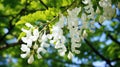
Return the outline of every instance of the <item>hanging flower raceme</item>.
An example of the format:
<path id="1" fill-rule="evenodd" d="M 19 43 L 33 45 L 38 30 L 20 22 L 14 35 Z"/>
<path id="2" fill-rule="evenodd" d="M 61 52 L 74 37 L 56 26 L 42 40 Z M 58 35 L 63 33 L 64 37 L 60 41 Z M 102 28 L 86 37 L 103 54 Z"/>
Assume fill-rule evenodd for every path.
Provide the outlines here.
<path id="1" fill-rule="evenodd" d="M 46 34 L 46 31 L 43 31 L 45 32 L 41 35 L 40 33 L 42 32 L 39 32 L 38 28 L 37 28 L 33 26 L 29 23 L 24 24 L 30 29 L 23 29 L 22 27 L 22 31 L 26 34 L 26 36 L 21 38 L 22 40 L 25 44 L 22 44 L 21 46 L 21 50 L 26 53 L 20 55 L 22 56 L 20 57 L 24 58 L 29 57 L 28 62 L 30 65 L 34 60 L 34 55 L 37 54 L 38 59 L 42 58 L 41 52 L 43 54 L 45 54 L 47 52 L 46 48 L 49 48 L 50 44 L 49 43 L 50 43 L 55 45 L 54 46 L 54 48 L 58 50 L 58 54 L 61 56 L 63 56 L 67 53 L 67 49 L 69 51 L 68 56 L 69 59 L 72 59 L 73 55 L 73 53 L 79 54 L 80 52 L 81 51 L 75 49 L 78 48 L 82 45 L 79 42 L 81 41 L 82 35 L 80 33 L 81 30 L 79 30 L 79 26 L 78 19 L 77 15 L 78 15 L 81 9 L 82 8 L 76 8 L 72 10 L 70 10 L 72 11 L 68 10 L 68 14 L 69 14 L 67 18 L 61 14 L 61 16 L 58 22 L 54 25 L 50 31 L 51 31 L 51 34 Z M 68 30 L 69 30 L 68 35 L 70 32 L 71 44 L 71 49 L 69 49 L 65 48 L 69 45 L 66 45 L 67 40 L 65 35 L 63 35 L 64 32 L 62 28 L 66 27 L 64 26 L 67 26 Z M 65 21 L 63 20 L 67 19 L 70 21 L 67 21 L 67 24 L 65 24 Z M 73 13 L 75 13 L 74 15 L 73 17 Z M 49 42 L 48 44 L 48 40 Z M 85 35 L 84 36 L 85 38 Z"/>
<path id="2" fill-rule="evenodd" d="M 44 54 L 48 51 L 44 48 L 48 48 L 50 46 L 47 42 L 48 39 L 45 31 L 44 33 L 39 40 L 40 44 L 40 46 L 37 50 L 37 54 L 38 58 L 39 59 L 43 57 L 39 54 L 42 53 Z"/>
<path id="3" fill-rule="evenodd" d="M 53 45 L 55 42 L 55 49 L 58 49 L 58 54 L 59 52 L 60 56 L 64 56 L 66 51 L 67 51 L 65 44 L 66 40 L 65 36 L 63 34 L 63 30 L 62 29 L 64 26 L 64 20 L 65 18 L 62 14 L 61 17 L 59 21 L 54 25 L 51 32 L 53 33 L 48 35 L 50 36 L 54 39 L 51 39 L 50 41 Z"/>
<path id="4" fill-rule="evenodd" d="M 21 55 L 22 58 L 24 58 L 28 57 L 28 63 L 31 64 L 34 60 L 34 55 L 37 55 L 38 59 L 42 58 L 42 55 L 48 52 L 47 49 L 48 48 L 52 45 L 57 51 L 60 56 L 65 56 L 67 54 L 68 59 L 72 59 L 74 55 L 75 54 L 73 53 L 78 54 L 80 53 L 80 49 L 79 49 L 81 45 L 82 40 L 88 36 L 87 31 L 88 30 L 92 30 L 93 27 L 94 29 L 94 24 L 96 20 L 95 16 L 96 16 L 101 12 L 98 6 L 95 12 L 93 5 L 91 1 L 92 0 L 82 0 L 82 3 L 86 5 L 83 7 L 77 7 L 71 10 L 67 10 L 68 14 L 66 17 L 61 14 L 60 15 L 59 21 L 55 23 L 52 27 L 50 25 L 50 33 L 46 33 L 48 29 L 42 30 L 40 33 L 39 30 L 37 27 L 35 27 L 29 23 L 24 24 L 30 29 L 26 29 L 22 28 L 21 30 L 26 34 L 25 37 L 23 37 L 21 38 L 24 44 L 21 45 L 21 49 L 23 53 Z M 99 3 L 100 7 L 104 8 L 103 9 L 103 15 L 100 15 L 99 19 L 101 23 L 104 19 L 111 19 L 109 18 L 113 17 L 113 13 L 112 15 L 109 11 L 113 12 L 114 14 L 114 9 L 113 11 L 110 3 L 112 2 L 109 0 L 100 0 Z M 78 17 L 79 13 L 82 13 L 80 18 Z M 67 31 L 64 32 L 65 28 Z M 106 9 L 108 7 L 111 9 Z M 49 26 L 48 24 L 47 26 Z M 69 41 L 68 39 L 69 37 Z M 109 13 L 111 14 L 108 14 Z M 110 17 L 107 17 L 108 16 Z M 103 20 L 100 20 L 101 19 Z M 68 21 L 65 21 L 66 20 Z"/>
<path id="5" fill-rule="evenodd" d="M 77 42 L 80 42 L 81 39 L 80 36 L 79 24 L 78 17 L 77 17 L 80 11 L 81 11 L 81 6 L 80 8 L 76 8 L 71 10 L 72 11 L 68 10 L 68 18 L 67 16 L 68 21 L 69 22 L 67 22 L 70 35 L 71 41 L 71 50 L 72 52 L 71 52 L 67 55 L 71 55 L 71 53 L 73 52 L 77 54 L 78 54 L 81 52 L 75 48 L 79 48 L 80 47 L 80 43 Z M 69 57 L 70 56 L 68 56 L 68 57 Z"/>
<path id="6" fill-rule="evenodd" d="M 115 14 L 115 7 L 112 6 L 111 1 L 112 0 L 100 0 L 99 3 L 99 4 L 103 9 L 103 15 L 101 15 L 99 21 L 102 22 L 105 20 L 110 20 Z"/>
<path id="7" fill-rule="evenodd" d="M 37 50 L 37 46 L 36 43 L 34 43 L 38 38 L 39 37 L 39 33 L 38 28 L 35 28 L 29 23 L 24 24 L 30 29 L 28 30 L 23 28 L 21 29 L 26 35 L 26 36 L 21 38 L 22 40 L 25 44 L 23 44 L 21 45 L 21 49 L 24 53 L 25 51 L 25 54 L 21 54 L 21 57 L 24 58 L 29 57 L 28 62 L 30 64 L 34 61 L 34 57 L 33 54 L 34 54 L 31 49 L 32 47 L 34 51 L 36 48 Z"/>

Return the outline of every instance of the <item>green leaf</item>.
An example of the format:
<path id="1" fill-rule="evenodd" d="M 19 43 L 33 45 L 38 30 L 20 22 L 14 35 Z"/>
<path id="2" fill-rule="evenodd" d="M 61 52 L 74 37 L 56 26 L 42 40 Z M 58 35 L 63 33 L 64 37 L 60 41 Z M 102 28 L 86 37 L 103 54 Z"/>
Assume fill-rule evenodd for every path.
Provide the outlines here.
<path id="1" fill-rule="evenodd" d="M 24 33 L 26 32 L 21 32 L 18 38 L 18 41 L 27 34 Z"/>

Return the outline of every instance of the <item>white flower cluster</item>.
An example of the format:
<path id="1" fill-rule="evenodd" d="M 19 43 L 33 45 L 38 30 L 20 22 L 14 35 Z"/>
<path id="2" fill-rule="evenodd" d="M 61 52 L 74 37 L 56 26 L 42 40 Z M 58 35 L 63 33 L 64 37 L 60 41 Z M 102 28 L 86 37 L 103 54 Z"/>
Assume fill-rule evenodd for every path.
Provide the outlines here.
<path id="1" fill-rule="evenodd" d="M 81 8 L 77 8 L 77 7 L 71 10 L 68 10 L 68 16 L 66 17 L 65 18 L 62 14 L 59 20 L 53 27 L 51 32 L 53 33 L 49 34 L 48 35 L 49 40 L 50 38 L 50 43 L 55 44 L 55 48 L 58 49 L 58 54 L 59 52 L 60 56 L 64 56 L 67 51 L 66 44 L 65 46 L 66 41 L 67 43 L 66 38 L 63 34 L 63 29 L 62 28 L 67 26 L 68 30 L 69 30 L 68 34 L 70 34 L 71 41 L 71 45 L 68 46 L 72 48 L 67 50 L 69 51 L 68 55 L 68 58 L 71 59 L 72 59 L 73 55 L 73 53 L 79 54 L 81 52 L 75 48 L 78 48 L 82 45 L 80 43 L 82 38 L 86 37 L 87 35 L 86 30 L 83 30 L 81 26 L 80 28 L 79 20 L 78 19 L 78 15 L 81 10 Z M 65 21 L 68 23 L 66 25 L 64 20 L 66 19 L 69 21 Z"/>
<path id="2" fill-rule="evenodd" d="M 87 19 L 91 19 L 94 20 L 94 14 L 95 16 L 94 12 L 93 5 L 91 1 L 92 0 L 85 0 L 85 1 L 89 2 L 86 4 L 88 5 L 84 7 L 85 12 L 90 15 L 87 15 Z M 84 3 L 84 1 L 83 2 L 85 5 L 86 3 Z"/>
<path id="3" fill-rule="evenodd" d="M 92 0 L 84 0 L 82 1 L 84 5 L 85 4 L 87 6 L 83 7 L 84 11 L 82 14 L 81 18 L 82 22 L 82 29 L 90 29 L 90 31 L 93 31 L 91 29 L 94 29 L 95 18 L 95 14 L 92 2 L 90 1 Z M 82 32 L 85 33 L 86 31 Z M 86 35 L 87 34 L 85 34 L 85 35 Z"/>
<path id="4" fill-rule="evenodd" d="M 96 20 L 97 17 L 97 21 L 98 19 L 101 24 L 104 20 L 110 20 L 115 14 L 115 6 L 112 5 L 111 0 L 100 0 L 99 3 L 100 7 L 99 8 L 98 5 L 96 10 L 96 12 L 93 6 L 93 2 L 90 0 L 82 0 L 82 3 L 86 5 L 83 7 L 84 9 L 82 13 L 81 20 L 82 20 L 82 24 L 84 24 L 83 28 L 84 26 L 84 30 L 85 28 L 89 29 L 87 28 L 95 29 L 94 26 L 93 26 Z M 100 10 L 100 8 L 101 7 L 104 8 Z"/>
<path id="5" fill-rule="evenodd" d="M 64 56 L 66 51 L 67 51 L 66 47 L 65 46 L 66 39 L 64 35 L 63 34 L 63 30 L 61 29 L 63 26 L 62 27 L 63 23 L 59 22 L 53 26 L 52 30 L 52 34 L 49 34 L 54 38 L 50 41 L 53 45 L 55 42 L 55 48 L 59 50 L 58 51 L 60 55 L 60 56 Z M 60 21 L 64 21 L 62 20 L 60 19 Z"/>
<path id="6" fill-rule="evenodd" d="M 80 36 L 81 38 L 80 34 L 81 30 L 79 30 L 79 28 L 78 17 L 77 17 L 81 9 L 82 8 L 76 8 L 72 10 L 68 10 L 68 17 L 66 17 L 62 15 L 61 16 L 59 20 L 53 27 L 51 31 L 51 34 L 47 34 L 48 38 L 49 40 L 50 38 L 50 43 L 56 45 L 54 46 L 56 50 L 57 48 L 58 50 L 58 54 L 59 52 L 60 56 L 64 56 L 67 51 L 67 49 L 65 43 L 67 42 L 66 39 L 66 38 L 63 34 L 63 29 L 62 28 L 66 26 L 68 27 L 69 33 L 67 34 L 70 34 L 71 42 L 71 49 L 69 49 L 68 58 L 71 59 L 72 59 L 73 55 L 73 53 L 79 54 L 81 52 L 75 48 L 78 48 L 82 45 L 79 43 L 81 39 Z M 67 19 L 68 20 L 66 25 L 64 20 Z M 85 31 L 84 32 L 85 34 Z"/>
<path id="7" fill-rule="evenodd" d="M 36 28 L 33 30 L 34 27 L 30 24 L 29 23 L 25 23 L 27 24 L 25 25 L 31 29 L 27 30 L 22 28 L 22 31 L 26 33 L 26 37 L 22 37 L 22 41 L 27 44 L 22 44 L 21 46 L 21 50 L 26 53 L 22 54 L 21 55 L 22 58 L 26 58 L 28 56 L 29 57 L 28 62 L 30 65 L 34 60 L 33 53 L 30 52 L 32 52 L 31 49 L 33 46 L 33 42 L 37 40 L 39 36 L 39 33 L 37 28 Z M 34 48 L 33 47 L 33 49 L 34 49 Z"/>
<path id="8" fill-rule="evenodd" d="M 39 54 L 41 53 L 45 53 L 48 51 L 44 48 L 47 48 L 51 45 L 47 43 L 48 40 L 48 38 L 51 44 L 55 44 L 55 49 L 57 49 L 59 54 L 61 55 L 59 56 L 64 56 L 67 51 L 66 44 L 65 46 L 66 41 L 66 37 L 63 35 L 63 31 L 62 29 L 65 25 L 64 20 L 66 19 L 62 14 L 59 20 L 53 27 L 51 31 L 53 33 L 49 34 L 45 34 L 47 33 L 45 31 L 44 34 L 41 36 L 38 30 L 39 29 L 34 27 L 30 24 L 28 23 L 24 24 L 30 29 L 28 30 L 22 28 L 22 31 L 26 33 L 26 36 L 24 37 L 22 37 L 22 41 L 26 44 L 22 44 L 21 46 L 21 50 L 26 53 L 22 54 L 21 55 L 22 58 L 29 57 L 28 62 L 30 65 L 34 60 L 34 54 L 37 53 L 38 58 L 42 58 L 43 57 Z M 80 10 L 80 8 L 76 8 L 72 10 L 70 10 L 72 11 L 68 10 L 68 15 L 69 13 L 68 19 L 69 21 L 67 23 L 68 28 L 70 32 L 71 42 L 71 50 L 69 50 L 68 57 L 70 60 L 73 56 L 72 52 L 79 54 L 80 52 L 81 51 L 75 49 L 80 47 L 80 44 L 77 42 L 80 42 L 81 38 L 80 40 L 80 36 L 79 32 L 81 32 L 77 30 L 79 30 L 78 21 L 77 15 L 79 14 Z M 39 44 L 41 45 L 38 45 Z"/>
<path id="9" fill-rule="evenodd" d="M 114 16 L 115 12 L 115 8 L 112 6 L 111 1 L 112 0 L 100 0 L 99 3 L 99 4 L 103 9 L 103 15 L 101 15 L 99 21 L 102 22 L 105 20 L 109 20 Z"/>
<path id="10" fill-rule="evenodd" d="M 44 48 L 47 48 L 51 45 L 47 43 L 48 38 L 47 37 L 46 32 L 44 32 L 44 33 L 41 37 L 40 35 L 39 42 L 40 44 L 41 42 L 39 49 L 38 47 L 37 53 L 38 59 L 42 58 L 43 57 L 39 54 L 41 53 L 46 53 L 48 51 Z"/>
<path id="11" fill-rule="evenodd" d="M 46 38 L 45 38 L 45 34 L 43 35 L 41 40 L 42 40 L 42 43 L 41 44 L 40 47 L 38 47 L 39 45 L 37 44 L 37 41 L 39 39 L 39 31 L 38 28 L 33 27 L 30 23 L 27 23 L 25 24 L 26 26 L 29 27 L 29 30 L 27 30 L 22 28 L 21 30 L 26 33 L 26 37 L 23 37 L 21 38 L 23 42 L 26 43 L 21 45 L 21 50 L 26 53 L 21 54 L 21 56 L 23 58 L 29 57 L 28 62 L 30 65 L 34 61 L 34 56 L 33 56 L 36 52 L 38 56 L 38 58 L 41 58 L 40 52 L 42 52 L 42 53 L 46 53 L 47 51 L 44 49 L 44 46 L 46 47 L 47 46 L 48 47 L 48 44 L 45 43 L 46 40 Z M 43 45 L 45 45 L 43 46 Z"/>
<path id="12" fill-rule="evenodd" d="M 45 54 L 47 52 L 46 48 L 47 48 L 51 45 L 49 44 L 54 44 L 54 48 L 57 49 L 60 56 L 64 56 L 68 51 L 68 53 L 67 57 L 70 59 L 72 59 L 73 55 L 73 53 L 79 54 L 81 52 L 76 48 L 80 48 L 81 44 L 81 40 L 87 37 L 86 29 L 91 29 L 89 28 L 94 27 L 93 24 L 94 26 L 95 19 L 95 15 L 100 12 L 99 8 L 98 7 L 95 13 L 94 10 L 93 5 L 91 1 L 92 0 L 84 0 L 82 1 L 86 6 L 82 8 L 81 7 L 77 8 L 77 7 L 71 10 L 67 10 L 68 14 L 68 16 L 66 17 L 61 14 L 61 18 L 60 16 L 58 23 L 57 21 L 55 25 L 53 25 L 53 26 L 51 30 L 50 29 L 50 34 L 46 34 L 46 33 L 45 29 L 43 34 L 40 34 L 43 32 L 39 32 L 38 28 L 37 28 L 33 26 L 29 23 L 24 24 L 30 29 L 27 30 L 22 28 L 22 31 L 26 33 L 26 36 L 24 37 L 22 37 L 22 41 L 26 44 L 22 44 L 21 46 L 21 50 L 25 53 L 21 54 L 22 59 L 23 58 L 29 57 L 28 62 L 30 65 L 34 60 L 34 55 L 36 52 L 38 59 L 42 58 L 42 55 L 40 54 Z M 113 15 L 115 11 L 116 10 L 113 10 L 111 3 L 111 1 L 105 0 L 100 0 L 99 3 L 100 6 L 103 7 L 103 15 L 101 15 L 99 19 L 102 23 L 104 19 L 110 19 Z M 69 42 L 64 34 L 64 32 L 63 28 L 67 28 L 69 32 L 65 33 L 67 34 L 71 34 L 70 35 L 69 37 L 71 41 L 70 45 L 67 45 L 67 42 Z M 79 15 L 80 11 L 82 12 L 81 16 L 81 20 L 79 17 L 78 19 L 78 13 Z M 63 20 L 67 19 L 67 21 L 65 21 Z M 84 10 L 84 11 L 81 10 L 85 9 Z M 91 27 L 89 26 L 90 24 L 91 26 Z M 71 47 L 69 48 L 66 47 Z"/>
<path id="13" fill-rule="evenodd" d="M 68 28 L 70 33 L 71 41 L 71 51 L 77 54 L 81 53 L 80 52 L 79 50 L 76 50 L 77 47 L 78 49 L 81 45 L 77 43 L 80 42 L 81 38 L 80 37 L 81 33 L 80 35 L 81 31 L 80 29 L 79 31 L 80 26 L 79 28 L 78 15 L 81 10 L 81 8 L 76 8 L 72 10 L 70 10 L 72 11 L 68 10 L 68 17 L 67 18 L 68 20 L 67 25 L 68 23 Z"/>

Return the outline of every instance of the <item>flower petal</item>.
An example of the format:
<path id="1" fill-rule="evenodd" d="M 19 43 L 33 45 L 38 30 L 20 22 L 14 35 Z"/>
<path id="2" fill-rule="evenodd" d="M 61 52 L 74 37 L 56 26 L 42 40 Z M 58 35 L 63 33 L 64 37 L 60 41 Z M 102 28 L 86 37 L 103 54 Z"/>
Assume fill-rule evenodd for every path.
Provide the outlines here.
<path id="1" fill-rule="evenodd" d="M 36 41 L 37 40 L 39 36 L 39 32 L 38 29 L 34 29 L 33 31 L 34 41 Z"/>
<path id="2" fill-rule="evenodd" d="M 34 27 L 29 23 L 24 24 L 28 27 L 32 27 L 30 28 Z"/>
<path id="3" fill-rule="evenodd" d="M 41 57 L 40 52 L 44 53 L 48 52 L 42 47 L 39 47 L 37 51 L 37 52 L 38 59 L 42 58 L 42 55 Z"/>
<path id="4" fill-rule="evenodd" d="M 24 52 L 26 52 L 28 48 L 27 45 L 23 44 L 21 46 L 21 50 Z"/>
<path id="5" fill-rule="evenodd" d="M 31 55 L 28 60 L 29 65 L 30 64 L 33 63 L 34 59 L 33 55 Z"/>
<path id="6" fill-rule="evenodd" d="M 23 28 L 21 30 L 26 33 L 28 33 L 28 30 L 27 30 Z"/>
<path id="7" fill-rule="evenodd" d="M 49 43 L 43 42 L 41 43 L 41 47 L 49 47 L 51 45 L 47 44 Z"/>
<path id="8" fill-rule="evenodd" d="M 22 37 L 21 40 L 25 43 L 27 43 L 27 38 L 26 37 Z"/>
<path id="9" fill-rule="evenodd" d="M 20 54 L 21 58 L 26 58 L 27 56 L 27 54 L 21 54 L 21 56 Z"/>
<path id="10" fill-rule="evenodd" d="M 47 36 L 45 32 L 44 33 L 42 36 L 42 41 L 47 41 Z"/>
<path id="11" fill-rule="evenodd" d="M 68 55 L 68 59 L 72 59 L 73 57 L 73 55 L 71 51 L 69 51 Z"/>
<path id="12" fill-rule="evenodd" d="M 33 47 L 33 49 L 38 49 L 38 45 L 35 43 Z"/>
<path id="13" fill-rule="evenodd" d="M 43 57 L 39 54 L 37 54 L 38 59 L 42 58 Z"/>

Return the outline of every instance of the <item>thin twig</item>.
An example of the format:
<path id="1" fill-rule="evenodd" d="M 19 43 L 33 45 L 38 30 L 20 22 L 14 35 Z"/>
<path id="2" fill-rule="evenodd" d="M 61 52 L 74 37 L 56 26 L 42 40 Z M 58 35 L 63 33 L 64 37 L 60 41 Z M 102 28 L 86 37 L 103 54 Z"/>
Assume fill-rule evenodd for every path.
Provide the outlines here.
<path id="1" fill-rule="evenodd" d="M 0 46 L 0 51 L 3 50 L 8 49 L 6 48 L 14 47 L 23 43 L 20 41 L 15 43 L 9 44 L 7 44 Z"/>
<path id="2" fill-rule="evenodd" d="M 116 39 L 109 33 L 107 33 L 107 36 L 118 45 L 120 46 L 120 42 Z M 98 22 L 99 25 L 102 26 L 104 26 L 102 24 Z M 108 31 L 104 30 L 105 33 Z"/>
<path id="3" fill-rule="evenodd" d="M 47 9 L 48 9 L 48 6 L 41 0 L 39 0 L 42 5 Z"/>
<path id="4" fill-rule="evenodd" d="M 111 62 L 116 61 L 120 61 L 120 58 L 116 58 L 110 61 L 113 61 Z"/>
<path id="5" fill-rule="evenodd" d="M 103 60 L 106 61 L 106 62 L 110 67 L 114 67 L 111 65 L 111 61 L 108 59 L 107 59 L 94 48 L 90 42 L 86 39 L 84 39 L 87 44 L 96 54 L 97 55 Z"/>

